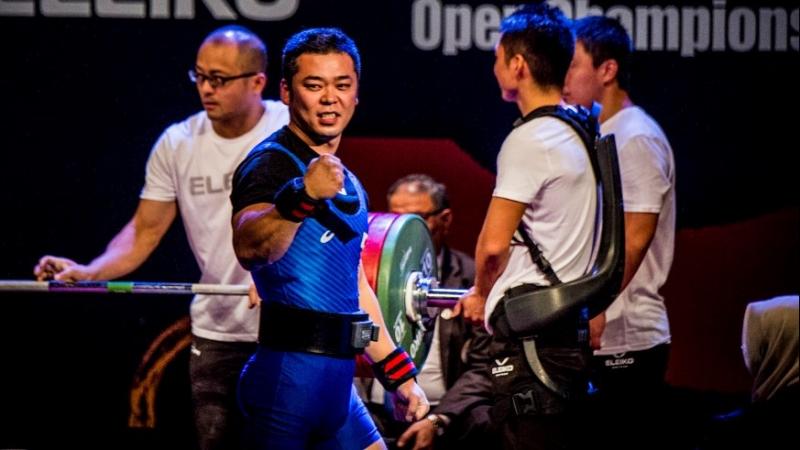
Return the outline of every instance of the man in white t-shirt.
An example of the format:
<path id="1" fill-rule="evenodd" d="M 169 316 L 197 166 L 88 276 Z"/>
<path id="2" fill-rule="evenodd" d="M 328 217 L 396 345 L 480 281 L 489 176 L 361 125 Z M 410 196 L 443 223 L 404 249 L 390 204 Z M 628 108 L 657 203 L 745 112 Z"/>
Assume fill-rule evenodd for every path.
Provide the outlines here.
<path id="1" fill-rule="evenodd" d="M 590 16 L 574 22 L 577 42 L 573 60 L 566 79 L 564 93 L 566 102 L 589 107 L 594 101 L 600 104 L 601 133 L 615 135 L 619 158 L 625 217 L 625 267 L 622 292 L 604 313 L 591 321 L 592 337 L 595 349 L 593 363 L 602 412 L 599 417 L 619 431 L 620 423 L 628 424 L 619 432 L 644 438 L 655 433 L 655 428 L 664 420 L 656 415 L 664 408 L 662 404 L 671 335 L 664 299 L 659 292 L 666 280 L 673 260 L 675 228 L 675 170 L 672 150 L 664 133 L 656 122 L 640 108 L 635 106 L 628 95 L 632 49 L 630 38 L 617 20 L 600 16 Z M 635 439 L 618 439 L 639 449 L 642 440 Z"/>
<path id="2" fill-rule="evenodd" d="M 122 277 L 138 268 L 154 250 L 180 211 L 190 245 L 202 273 L 201 283 L 252 284 L 251 277 L 237 262 L 232 248 L 231 207 L 228 197 L 233 173 L 250 149 L 287 123 L 289 118 L 286 106 L 279 102 L 261 99 L 267 82 L 266 71 L 267 59 L 266 46 L 254 33 L 240 26 L 227 26 L 214 31 L 207 36 L 198 50 L 195 67 L 189 72 L 190 79 L 196 84 L 204 110 L 166 129 L 154 146 L 147 164 L 145 183 L 135 215 L 110 242 L 104 253 L 85 265 L 61 257 L 43 256 L 34 270 L 36 278 L 67 281 L 112 279 Z M 236 387 L 240 371 L 255 348 L 258 331 L 258 314 L 250 309 L 258 300 L 254 293 L 251 298 L 197 295 L 191 303 L 192 344 L 190 360 L 190 376 L 196 426 L 201 449 L 229 449 L 238 447 L 241 419 L 236 400 Z"/>
<path id="3" fill-rule="evenodd" d="M 534 290 L 552 283 L 549 279 L 569 282 L 585 274 L 592 261 L 597 202 L 596 184 L 588 152 L 577 132 L 565 122 L 555 117 L 534 117 L 544 111 L 556 111 L 561 101 L 563 82 L 574 51 L 574 41 L 567 20 L 559 10 L 543 3 L 522 8 L 502 21 L 494 71 L 504 100 L 516 103 L 523 117 L 504 142 L 498 155 L 496 185 L 476 248 L 476 278 L 474 287 L 455 308 L 472 321 L 484 321 L 493 334 L 489 372 L 493 386 L 493 409 L 490 413 L 502 436 L 504 448 L 573 448 L 580 435 L 575 401 L 585 392 L 591 353 L 588 345 L 586 318 L 570 314 L 538 331 L 534 340 L 540 369 L 535 372 L 523 349 L 522 340 L 509 330 L 504 304 L 510 288 Z M 537 243 L 556 275 L 552 277 L 533 262 L 527 246 L 515 244 L 514 234 L 520 222 L 526 233 Z"/>

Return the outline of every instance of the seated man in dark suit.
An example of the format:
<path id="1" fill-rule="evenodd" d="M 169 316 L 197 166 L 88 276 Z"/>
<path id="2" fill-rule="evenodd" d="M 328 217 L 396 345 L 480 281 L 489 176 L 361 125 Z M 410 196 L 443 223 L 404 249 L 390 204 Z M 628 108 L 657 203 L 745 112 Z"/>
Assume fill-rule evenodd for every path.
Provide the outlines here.
<path id="1" fill-rule="evenodd" d="M 467 324 L 461 316 L 453 317 L 451 309 L 443 309 L 437 317 L 434 328 L 430 351 L 418 377 L 418 381 L 435 408 L 428 417 L 414 424 L 404 435 L 403 444 L 414 435 L 416 448 L 425 448 L 431 445 L 436 435 L 442 436 L 436 446 L 453 445 L 460 449 L 475 448 L 488 448 L 478 436 L 485 436 L 484 428 L 488 425 L 488 402 L 485 397 L 488 387 L 488 377 L 479 375 L 478 371 L 488 364 L 487 344 L 490 338 L 484 329 Z M 390 212 L 417 214 L 427 222 L 437 254 L 440 286 L 450 288 L 469 288 L 474 280 L 474 261 L 472 257 L 448 246 L 447 239 L 453 219 L 445 186 L 425 174 L 412 174 L 397 180 L 389 189 L 387 197 Z M 487 408 L 480 408 L 480 403 L 486 403 Z"/>

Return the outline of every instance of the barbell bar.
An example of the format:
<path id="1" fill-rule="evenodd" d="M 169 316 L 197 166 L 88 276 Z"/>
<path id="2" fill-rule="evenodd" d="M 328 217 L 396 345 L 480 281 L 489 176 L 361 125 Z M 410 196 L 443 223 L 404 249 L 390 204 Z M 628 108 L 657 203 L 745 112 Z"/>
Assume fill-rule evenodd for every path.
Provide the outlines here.
<path id="1" fill-rule="evenodd" d="M 370 213 L 368 234 L 362 254 L 362 263 L 369 283 L 377 295 L 388 331 L 396 343 L 404 347 L 419 366 L 424 363 L 428 350 L 424 333 L 431 331 L 436 312 L 428 308 L 451 308 L 467 290 L 438 288 L 436 256 L 426 222 L 417 215 L 382 213 Z M 0 292 L 43 292 L 60 293 L 185 295 L 192 294 L 235 296 L 246 296 L 250 288 L 246 285 L 199 284 L 172 282 L 126 281 L 84 281 L 72 282 L 56 281 L 0 280 Z"/>
<path id="2" fill-rule="evenodd" d="M 82 281 L 74 282 L 54 281 L 0 280 L 0 292 L 48 292 L 110 294 L 177 294 L 181 295 L 192 294 L 198 294 L 242 296 L 248 294 L 249 285 L 199 284 L 168 282 L 124 281 Z"/>
<path id="3" fill-rule="evenodd" d="M 116 281 L 84 281 L 72 282 L 56 281 L 0 280 L 0 292 L 45 292 L 111 294 L 154 294 L 161 295 L 176 294 L 180 295 L 195 294 L 239 296 L 248 295 L 249 286 L 245 285 L 217 284 L 198 284 L 174 282 Z M 428 307 L 443 308 L 451 308 L 467 290 L 461 289 L 431 288 L 425 289 L 420 285 L 413 298 L 416 302 Z M 420 283 L 426 282 L 420 279 Z"/>

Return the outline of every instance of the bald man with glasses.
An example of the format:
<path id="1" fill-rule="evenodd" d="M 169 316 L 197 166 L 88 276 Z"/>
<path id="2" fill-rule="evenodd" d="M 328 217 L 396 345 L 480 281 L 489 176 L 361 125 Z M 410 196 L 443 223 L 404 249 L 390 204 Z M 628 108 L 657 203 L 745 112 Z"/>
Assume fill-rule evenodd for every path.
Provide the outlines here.
<path id="1" fill-rule="evenodd" d="M 87 264 L 80 264 L 68 258 L 44 256 L 34 270 L 36 278 L 67 281 L 115 279 L 131 273 L 148 259 L 180 211 L 190 245 L 202 273 L 200 283 L 252 284 L 250 274 L 238 264 L 232 248 L 231 209 L 229 197 L 233 172 L 252 147 L 289 122 L 288 110 L 282 102 L 261 99 L 266 83 L 267 52 L 265 44 L 251 30 L 238 26 L 226 26 L 211 32 L 203 41 L 197 53 L 195 67 L 189 71 L 189 78 L 196 86 L 204 110 L 166 129 L 153 147 L 147 164 L 145 182 L 137 209 L 132 218 L 110 242 L 104 253 Z M 250 301 L 207 295 L 196 295 L 190 307 L 192 335 L 190 374 L 195 421 L 200 449 L 238 449 L 242 422 L 236 399 L 236 387 L 242 367 L 255 350 L 258 333 L 258 313 L 250 309 L 259 302 L 253 288 Z"/>

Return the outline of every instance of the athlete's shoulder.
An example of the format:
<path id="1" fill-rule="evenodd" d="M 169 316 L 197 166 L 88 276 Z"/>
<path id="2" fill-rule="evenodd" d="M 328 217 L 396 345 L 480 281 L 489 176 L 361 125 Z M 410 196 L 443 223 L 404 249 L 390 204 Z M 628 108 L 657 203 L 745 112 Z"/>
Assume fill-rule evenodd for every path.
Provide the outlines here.
<path id="1" fill-rule="evenodd" d="M 236 171 L 234 177 L 238 178 L 253 174 L 261 174 L 257 176 L 264 176 L 269 173 L 281 172 L 301 173 L 300 165 L 285 144 L 283 134 L 287 131 L 285 127 L 275 132 L 251 149 Z"/>

